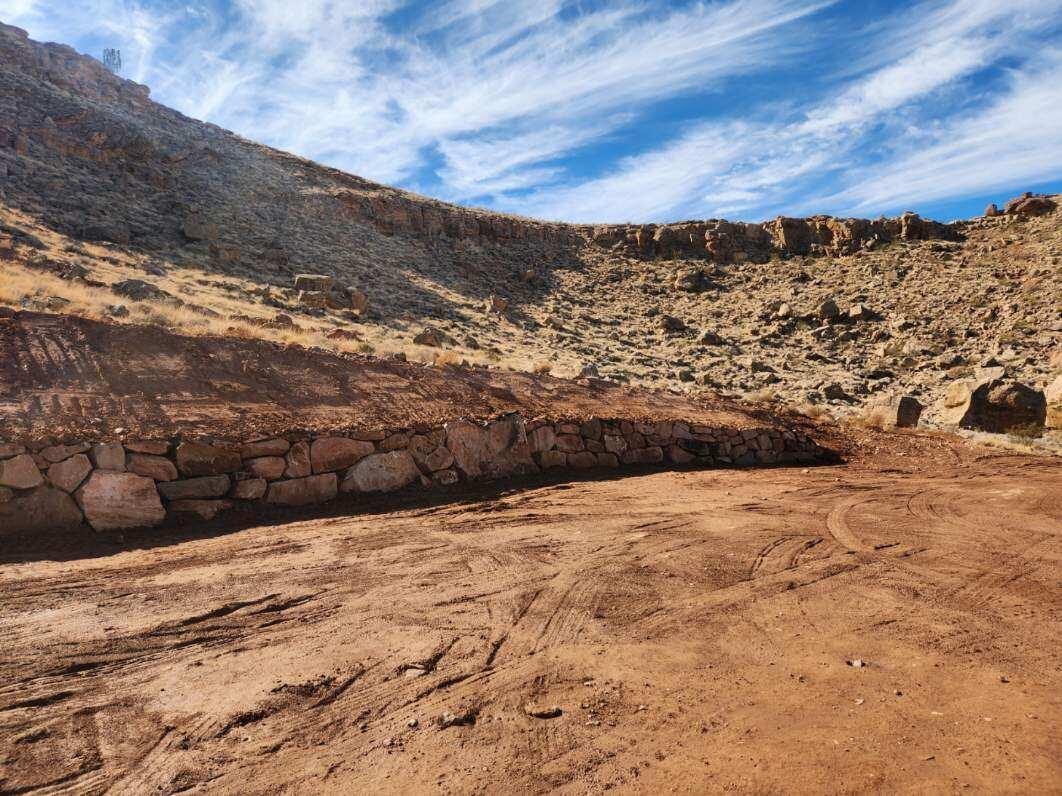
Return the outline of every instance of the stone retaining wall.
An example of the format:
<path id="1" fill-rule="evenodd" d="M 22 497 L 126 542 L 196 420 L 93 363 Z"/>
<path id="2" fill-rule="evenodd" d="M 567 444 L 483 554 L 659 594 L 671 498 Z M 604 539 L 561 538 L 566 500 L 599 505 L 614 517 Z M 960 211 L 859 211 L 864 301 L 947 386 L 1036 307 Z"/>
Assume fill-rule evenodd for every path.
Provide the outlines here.
<path id="1" fill-rule="evenodd" d="M 32 446 L 0 442 L 0 534 L 78 527 L 84 522 L 98 531 L 153 527 L 170 518 L 211 519 L 236 505 L 303 506 L 327 502 L 342 493 L 382 493 L 414 486 L 443 488 L 465 481 L 487 480 L 557 469 L 584 470 L 640 465 L 752 466 L 785 463 L 814 463 L 827 453 L 805 435 L 773 428 L 737 430 L 671 422 L 643 423 L 595 418 L 585 421 L 549 422 L 510 415 L 481 426 L 461 419 L 436 428 L 261 439 L 237 445 L 190 439 L 124 439 L 120 441 Z"/>

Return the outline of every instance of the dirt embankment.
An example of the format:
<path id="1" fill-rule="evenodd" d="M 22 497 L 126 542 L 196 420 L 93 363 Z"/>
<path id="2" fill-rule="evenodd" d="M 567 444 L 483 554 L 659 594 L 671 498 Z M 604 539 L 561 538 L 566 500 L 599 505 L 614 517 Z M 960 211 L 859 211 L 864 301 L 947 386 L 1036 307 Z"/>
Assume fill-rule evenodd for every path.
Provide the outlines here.
<path id="1" fill-rule="evenodd" d="M 729 401 L 626 388 L 601 380 L 574 381 L 500 370 L 439 367 L 291 347 L 255 340 L 181 336 L 155 328 L 108 324 L 75 317 L 21 312 L 0 315 L 0 439 L 99 438 L 121 434 L 144 437 L 184 434 L 242 441 L 304 429 L 321 432 L 357 428 L 369 430 L 435 426 L 457 418 L 484 420 L 509 412 L 552 418 L 604 416 L 648 421 L 672 419 L 737 429 L 780 424 L 775 416 Z"/>
<path id="2" fill-rule="evenodd" d="M 1057 462 L 985 453 L 942 438 L 902 434 L 857 441 L 874 455 L 843 468 L 671 473 L 573 483 L 544 483 L 520 493 L 467 488 L 458 503 L 375 504 L 362 516 L 323 515 L 213 537 L 195 526 L 148 534 L 8 555 L 0 573 L 0 791 L 21 792 L 42 788 L 86 793 L 267 792 L 331 793 L 754 792 L 1057 792 L 1062 775 L 1059 570 L 1062 565 L 1062 470 Z"/>

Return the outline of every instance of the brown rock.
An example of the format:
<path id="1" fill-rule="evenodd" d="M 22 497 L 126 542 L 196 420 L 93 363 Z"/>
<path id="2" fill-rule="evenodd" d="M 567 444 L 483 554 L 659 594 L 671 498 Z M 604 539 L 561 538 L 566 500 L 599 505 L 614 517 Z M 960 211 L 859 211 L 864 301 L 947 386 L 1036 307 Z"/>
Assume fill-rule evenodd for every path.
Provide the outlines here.
<path id="1" fill-rule="evenodd" d="M 227 475 L 217 475 L 159 483 L 157 488 L 160 495 L 169 501 L 195 499 L 204 499 L 224 496 L 229 490 L 231 483 Z"/>
<path id="2" fill-rule="evenodd" d="M 124 443 L 126 450 L 131 452 L 157 456 L 164 456 L 169 452 L 170 444 L 167 440 L 131 440 Z"/>
<path id="3" fill-rule="evenodd" d="M 1062 429 L 1062 373 L 1054 379 L 1054 380 L 1045 390 L 1045 397 L 1047 404 L 1045 424 L 1047 428 L 1055 430 Z"/>
<path id="4" fill-rule="evenodd" d="M 604 443 L 606 451 L 616 454 L 622 454 L 628 447 L 628 442 L 623 436 L 607 434 L 604 437 Z"/>
<path id="5" fill-rule="evenodd" d="M 90 454 L 93 463 L 96 469 L 120 472 L 126 470 L 125 449 L 120 443 L 100 443 L 92 446 Z"/>
<path id="6" fill-rule="evenodd" d="M 409 443 L 410 438 L 408 434 L 401 433 L 397 433 L 388 436 L 378 444 L 380 452 L 388 452 L 407 448 Z"/>
<path id="7" fill-rule="evenodd" d="M 219 475 L 237 471 L 241 466 L 241 459 L 238 451 L 232 449 L 192 442 L 183 442 L 177 447 L 176 456 L 177 466 L 181 474 L 185 476 L 200 476 Z"/>
<path id="8" fill-rule="evenodd" d="M 469 479 L 485 477 L 500 477 L 536 472 L 537 468 L 532 458 L 524 422 L 519 416 L 515 415 L 494 422 L 484 429 L 466 421 L 457 421 L 446 424 L 446 446 L 454 456 L 457 469 Z"/>
<path id="9" fill-rule="evenodd" d="M 545 425 L 535 429 L 528 434 L 529 442 L 533 452 L 540 452 L 552 449 L 556 442 L 556 434 L 554 430 L 551 426 Z"/>
<path id="10" fill-rule="evenodd" d="M 302 478 L 310 475 L 312 471 L 310 457 L 310 444 L 304 441 L 300 441 L 292 445 L 285 457 L 287 466 L 283 475 L 287 478 Z"/>
<path id="11" fill-rule="evenodd" d="M 568 455 L 560 450 L 549 450 L 535 454 L 540 466 L 543 470 L 555 468 L 562 468 L 567 466 Z"/>
<path id="12" fill-rule="evenodd" d="M 233 499 L 246 500 L 257 500 L 261 498 L 265 495 L 268 485 L 266 480 L 261 478 L 250 478 L 235 482 L 230 495 Z"/>
<path id="13" fill-rule="evenodd" d="M 88 457 L 83 454 L 77 454 L 59 463 L 53 464 L 48 470 L 48 480 L 57 487 L 68 493 L 73 493 L 93 469 Z"/>
<path id="14" fill-rule="evenodd" d="M 372 443 L 343 437 L 329 437 L 314 440 L 311 447 L 311 461 L 313 472 L 317 473 L 334 471 L 350 467 L 376 450 Z"/>
<path id="15" fill-rule="evenodd" d="M 168 513 L 172 516 L 190 515 L 205 521 L 212 520 L 222 511 L 231 508 L 233 504 L 228 500 L 201 500 L 190 499 L 173 501 L 167 505 Z"/>
<path id="16" fill-rule="evenodd" d="M 664 457 L 662 448 L 658 446 L 652 446 L 643 448 L 628 450 L 621 455 L 621 461 L 625 464 L 653 464 L 662 462 Z"/>
<path id="17" fill-rule="evenodd" d="M 91 446 L 86 443 L 77 443 L 69 445 L 59 445 L 47 447 L 40 451 L 40 455 L 49 463 L 54 463 L 62 461 L 76 454 L 88 452 Z"/>
<path id="18" fill-rule="evenodd" d="M 5 486 L 17 489 L 27 489 L 35 487 L 43 483 L 44 479 L 32 456 L 28 454 L 22 454 L 12 458 L 0 461 L 0 486 Z"/>
<path id="19" fill-rule="evenodd" d="M 244 461 L 244 470 L 255 478 L 260 478 L 269 481 L 276 481 L 283 477 L 288 466 L 286 460 L 279 456 L 267 456 Z"/>
<path id="20" fill-rule="evenodd" d="M 431 471 L 437 471 L 449 469 L 454 464 L 454 456 L 447 448 L 441 446 L 424 458 L 423 462 L 426 468 Z"/>
<path id="21" fill-rule="evenodd" d="M 0 538 L 8 534 L 42 532 L 78 528 L 82 523 L 82 514 L 73 498 L 65 492 L 50 486 L 43 486 L 19 495 L 9 494 L 10 500 L 0 500 Z"/>
<path id="22" fill-rule="evenodd" d="M 75 494 L 89 524 L 97 531 L 150 527 L 159 524 L 166 516 L 154 483 L 151 479 L 131 473 L 96 470 Z"/>
<path id="23" fill-rule="evenodd" d="M 291 447 L 290 443 L 285 439 L 275 439 L 258 441 L 245 444 L 240 448 L 240 454 L 243 459 L 250 459 L 262 457 L 281 457 L 285 455 Z"/>
<path id="24" fill-rule="evenodd" d="M 15 499 L 15 494 L 13 490 L 7 487 L 0 487 L 0 503 L 6 503 Z"/>
<path id="25" fill-rule="evenodd" d="M 399 489 L 410 484 L 419 478 L 420 472 L 411 454 L 405 450 L 371 455 L 363 459 L 346 472 L 339 488 L 344 492 L 385 492 Z"/>
<path id="26" fill-rule="evenodd" d="M 691 453 L 676 445 L 670 445 L 667 449 L 667 456 L 668 460 L 676 464 L 687 464 L 693 462 L 696 457 Z"/>
<path id="27" fill-rule="evenodd" d="M 561 434 L 556 437 L 556 448 L 567 453 L 572 453 L 584 450 L 584 443 L 582 437 L 577 434 Z"/>
<path id="28" fill-rule="evenodd" d="M 596 454 L 598 466 L 612 468 L 618 467 L 620 463 L 619 458 L 613 453 L 608 452 L 604 452 Z"/>
<path id="29" fill-rule="evenodd" d="M 327 502 L 334 499 L 338 493 L 338 476 L 334 473 L 325 473 L 292 480 L 274 482 L 268 486 L 267 502 L 277 505 L 295 507 Z"/>
<path id="30" fill-rule="evenodd" d="M 1045 425 L 1047 410 L 1047 401 L 1044 393 L 1019 383 L 1000 378 L 983 378 L 954 383 L 949 389 L 944 401 L 945 409 L 941 416 L 944 422 L 953 423 L 961 427 L 993 433 L 1017 433 L 1030 436 L 1041 436 Z"/>
<path id="31" fill-rule="evenodd" d="M 433 473 L 432 477 L 438 485 L 446 486 L 453 485 L 459 481 L 459 475 L 456 470 L 450 469 Z"/>
<path id="32" fill-rule="evenodd" d="M 1007 202 L 1004 208 L 1004 213 L 1010 215 L 1033 216 L 1044 215 L 1053 211 L 1056 207 L 1055 202 L 1043 196 L 1037 196 L 1026 192 L 1021 196 Z"/>
<path id="33" fill-rule="evenodd" d="M 322 292 L 326 293 L 332 290 L 333 286 L 333 278 L 327 275 L 309 274 L 297 274 L 294 280 L 294 286 L 296 290 Z"/>
<path id="34" fill-rule="evenodd" d="M 165 482 L 176 480 L 178 476 L 178 470 L 171 460 L 163 456 L 141 453 L 131 453 L 127 460 L 127 470 L 136 474 L 151 478 L 156 481 Z"/>
<path id="35" fill-rule="evenodd" d="M 5 459 L 26 453 L 26 449 L 23 445 L 11 443 L 6 443 L 0 442 L 0 459 Z"/>
<path id="36" fill-rule="evenodd" d="M 596 454 L 585 450 L 574 452 L 567 454 L 567 462 L 568 466 L 576 469 L 587 469 L 595 467 L 598 462 Z"/>

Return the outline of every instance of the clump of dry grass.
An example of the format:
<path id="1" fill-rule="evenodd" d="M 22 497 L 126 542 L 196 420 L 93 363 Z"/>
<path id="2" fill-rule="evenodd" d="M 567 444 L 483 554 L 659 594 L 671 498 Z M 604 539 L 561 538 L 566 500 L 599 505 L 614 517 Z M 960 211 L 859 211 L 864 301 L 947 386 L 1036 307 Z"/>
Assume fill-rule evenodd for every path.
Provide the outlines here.
<path id="1" fill-rule="evenodd" d="M 540 361 L 533 364 L 531 371 L 537 375 L 549 375 L 552 369 L 552 363 L 544 361 Z"/>
<path id="2" fill-rule="evenodd" d="M 824 406 L 816 404 L 802 404 L 793 408 L 799 414 L 810 419 L 834 420 L 832 413 Z"/>
<path id="3" fill-rule="evenodd" d="M 775 403 L 779 399 L 776 391 L 768 387 L 764 387 L 746 395 L 744 400 L 754 403 Z"/>

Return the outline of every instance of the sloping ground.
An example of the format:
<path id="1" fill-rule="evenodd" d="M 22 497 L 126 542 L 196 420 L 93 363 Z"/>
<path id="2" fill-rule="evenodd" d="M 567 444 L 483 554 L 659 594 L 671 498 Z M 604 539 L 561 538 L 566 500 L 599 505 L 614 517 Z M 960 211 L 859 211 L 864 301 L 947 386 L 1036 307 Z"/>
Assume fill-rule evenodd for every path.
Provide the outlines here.
<path id="1" fill-rule="evenodd" d="M 317 431 L 380 430 L 439 425 L 455 419 L 483 420 L 511 412 L 547 418 L 616 417 L 640 421 L 673 420 L 738 429 L 782 425 L 776 415 L 727 400 L 634 389 L 594 379 L 575 382 L 545 376 L 475 368 L 438 367 L 286 346 L 255 340 L 181 336 L 155 328 L 105 323 L 69 316 L 10 311 L 0 315 L 0 439 L 54 440 L 124 436 L 136 437 L 207 436 L 240 442 L 307 429 Z"/>
<path id="2" fill-rule="evenodd" d="M 939 438 L 894 433 L 853 441 L 869 455 L 840 468 L 664 473 L 637 478 L 547 484 L 517 494 L 466 490 L 460 503 L 378 504 L 368 516 L 324 516 L 213 537 L 195 526 L 141 536 L 9 555 L 0 572 L 0 791 L 20 793 L 291 793 L 964 792 L 1055 793 L 1062 778 L 1062 674 L 1059 667 L 1062 547 L 1062 469 L 1057 462 L 991 454 Z"/>

